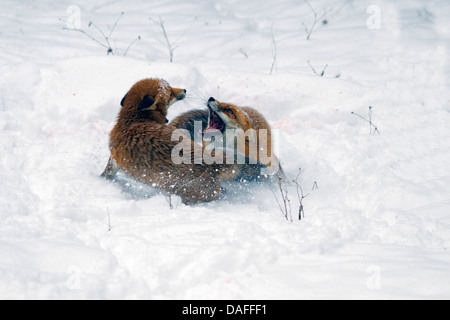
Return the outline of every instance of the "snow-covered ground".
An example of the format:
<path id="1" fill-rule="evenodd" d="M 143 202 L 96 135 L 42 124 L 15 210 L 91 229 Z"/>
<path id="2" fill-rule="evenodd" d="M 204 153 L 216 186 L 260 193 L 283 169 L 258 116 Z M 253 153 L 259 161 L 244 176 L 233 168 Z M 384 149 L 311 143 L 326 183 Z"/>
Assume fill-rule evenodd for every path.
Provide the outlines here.
<path id="1" fill-rule="evenodd" d="M 449 80 L 450 8 L 448 1 L 309 0 L 319 17 L 326 10 L 307 41 L 305 27 L 310 28 L 315 17 L 310 7 L 302 0 L 120 1 L 24 1 L 0 0 L 0 299 L 140 299 L 329 299 L 450 299 L 450 84 Z M 189 91 L 187 100 L 173 105 L 169 117 L 204 105 L 208 97 L 258 108 L 279 132 L 279 155 L 285 170 L 294 179 L 301 167 L 300 183 L 307 194 L 316 180 L 319 187 L 303 200 L 305 217 L 297 221 L 298 200 L 293 185 L 289 189 L 294 222 L 286 222 L 270 189 L 253 185 L 222 201 L 191 207 L 183 206 L 177 198 L 171 211 L 165 196 L 125 179 L 115 183 L 98 178 L 108 159 L 108 135 L 113 126 L 124 94 L 137 80 L 157 76 Z M 80 32 L 66 29 L 78 25 L 101 42 L 105 42 L 95 25 L 107 34 L 123 11 L 123 15 L 109 38 L 114 55 L 107 55 L 106 49 Z M 178 45 L 169 64 L 169 53 L 156 20 L 162 17 L 169 39 Z M 367 117 L 370 105 L 380 134 L 370 134 L 369 124 L 351 112 Z M 140 38 L 123 56 L 132 40 Z"/>

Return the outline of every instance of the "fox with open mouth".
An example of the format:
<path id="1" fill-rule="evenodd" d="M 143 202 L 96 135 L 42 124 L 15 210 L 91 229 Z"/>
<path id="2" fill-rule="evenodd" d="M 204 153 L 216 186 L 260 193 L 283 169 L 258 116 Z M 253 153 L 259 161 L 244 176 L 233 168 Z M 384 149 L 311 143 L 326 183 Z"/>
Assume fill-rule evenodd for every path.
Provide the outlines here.
<path id="1" fill-rule="evenodd" d="M 239 107 L 235 105 L 227 103 L 222 103 L 211 97 L 207 103 L 208 110 L 194 110 L 181 115 L 169 124 L 175 127 L 187 129 L 193 137 L 199 134 L 194 127 L 194 122 L 199 120 L 202 124 L 201 133 L 203 136 L 203 148 L 212 150 L 220 148 L 237 150 L 240 154 L 244 154 L 248 159 L 253 160 L 252 164 L 248 164 L 240 166 L 240 170 L 226 170 L 221 173 L 220 179 L 227 181 L 234 180 L 261 180 L 263 176 L 276 174 L 281 177 L 285 177 L 279 162 L 273 151 L 272 140 L 272 132 L 270 126 L 262 114 L 250 107 Z M 213 136 L 214 142 L 211 141 Z"/>

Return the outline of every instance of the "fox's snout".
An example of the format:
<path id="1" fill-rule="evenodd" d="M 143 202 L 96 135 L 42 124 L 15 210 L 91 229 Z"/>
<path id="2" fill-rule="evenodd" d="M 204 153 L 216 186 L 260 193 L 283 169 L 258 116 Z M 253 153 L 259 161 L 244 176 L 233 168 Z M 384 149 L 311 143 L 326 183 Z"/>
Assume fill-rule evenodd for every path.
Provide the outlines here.
<path id="1" fill-rule="evenodd" d="M 186 89 L 177 89 L 181 91 L 177 92 L 176 93 L 175 89 L 173 89 L 177 95 L 176 94 L 176 99 L 180 101 L 181 100 L 182 100 L 186 97 L 187 91 Z"/>

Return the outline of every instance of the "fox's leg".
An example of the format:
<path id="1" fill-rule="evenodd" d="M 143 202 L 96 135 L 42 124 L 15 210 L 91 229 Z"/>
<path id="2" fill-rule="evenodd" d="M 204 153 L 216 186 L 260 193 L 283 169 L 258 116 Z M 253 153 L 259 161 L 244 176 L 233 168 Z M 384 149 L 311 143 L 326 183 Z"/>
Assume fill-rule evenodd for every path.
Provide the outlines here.
<path id="1" fill-rule="evenodd" d="M 101 177 L 108 179 L 113 179 L 117 173 L 120 168 L 119 167 L 112 156 L 110 156 L 109 160 L 106 167 L 104 171 L 101 175 Z"/>
<path id="2" fill-rule="evenodd" d="M 203 180 L 200 184 L 194 183 L 189 185 L 184 188 L 179 188 L 176 193 L 177 195 L 181 197 L 183 204 L 188 205 L 192 205 L 200 203 L 211 202 L 220 199 L 222 191 L 219 180 L 211 177 Z"/>

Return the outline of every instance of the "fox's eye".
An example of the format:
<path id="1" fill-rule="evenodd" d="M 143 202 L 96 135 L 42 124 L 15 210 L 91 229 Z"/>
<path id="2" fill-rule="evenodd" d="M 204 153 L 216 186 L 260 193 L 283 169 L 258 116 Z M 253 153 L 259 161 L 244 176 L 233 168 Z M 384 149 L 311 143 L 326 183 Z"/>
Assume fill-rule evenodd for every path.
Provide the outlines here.
<path id="1" fill-rule="evenodd" d="M 226 108 L 225 107 L 224 112 L 227 113 L 230 118 L 235 119 L 236 119 L 236 117 L 232 109 Z"/>

